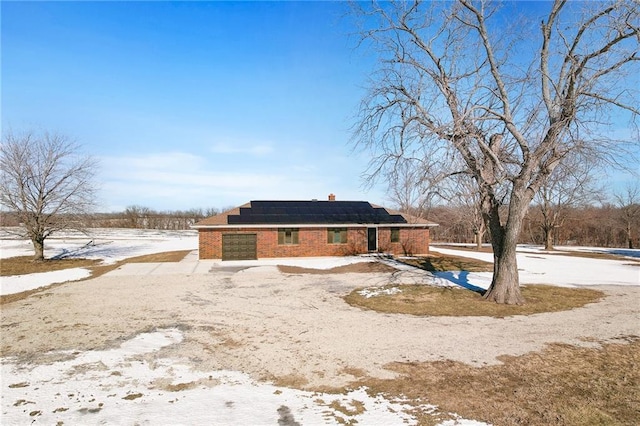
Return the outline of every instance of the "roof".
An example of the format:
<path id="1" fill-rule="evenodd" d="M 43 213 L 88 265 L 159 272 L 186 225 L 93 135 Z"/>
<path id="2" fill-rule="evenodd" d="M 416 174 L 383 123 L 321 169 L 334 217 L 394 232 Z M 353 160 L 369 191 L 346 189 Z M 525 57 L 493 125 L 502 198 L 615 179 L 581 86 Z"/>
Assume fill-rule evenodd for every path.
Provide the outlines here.
<path id="1" fill-rule="evenodd" d="M 365 201 L 314 201 L 253 201 L 216 216 L 209 217 L 195 224 L 194 228 L 218 227 L 227 226 L 236 227 L 250 225 L 275 225 L 279 226 L 288 225 L 352 225 L 356 224 L 367 225 L 381 224 L 401 226 L 436 226 L 436 224 L 430 223 L 425 220 L 373 205 Z"/>

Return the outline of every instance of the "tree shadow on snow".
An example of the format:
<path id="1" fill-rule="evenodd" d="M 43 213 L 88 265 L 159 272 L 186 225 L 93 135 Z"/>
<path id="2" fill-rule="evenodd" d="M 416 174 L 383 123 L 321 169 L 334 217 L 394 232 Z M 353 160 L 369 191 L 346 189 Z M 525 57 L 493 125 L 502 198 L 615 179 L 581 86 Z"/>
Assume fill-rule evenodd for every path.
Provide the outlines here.
<path id="1" fill-rule="evenodd" d="M 140 255 L 142 247 L 143 249 L 147 245 L 143 244 L 127 246 L 112 245 L 113 241 L 111 241 L 96 243 L 92 240 L 82 246 L 70 249 L 64 248 L 56 249 L 60 251 L 50 258 L 54 260 L 60 260 L 70 258 L 85 258 L 87 257 L 100 258 L 104 260 L 126 258 L 138 255 Z"/>
<path id="2" fill-rule="evenodd" d="M 486 290 L 482 288 L 472 284 L 468 280 L 469 271 L 460 271 L 459 273 L 455 273 L 450 271 L 440 272 L 434 272 L 434 276 L 451 282 L 462 287 L 480 294 L 483 295 L 485 294 Z"/>

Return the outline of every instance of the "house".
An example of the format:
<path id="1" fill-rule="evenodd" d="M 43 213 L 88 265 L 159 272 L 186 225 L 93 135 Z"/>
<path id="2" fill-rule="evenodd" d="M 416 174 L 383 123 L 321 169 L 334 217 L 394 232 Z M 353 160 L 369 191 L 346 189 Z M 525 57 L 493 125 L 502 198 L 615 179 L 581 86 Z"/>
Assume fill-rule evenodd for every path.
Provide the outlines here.
<path id="1" fill-rule="evenodd" d="M 398 255 L 411 254 L 427 254 L 429 250 L 429 228 L 438 225 L 421 219 L 373 205 L 364 201 L 337 201 L 332 193 L 327 201 L 253 201 L 219 215 L 208 217 L 192 226 L 199 231 L 199 259 L 241 260 L 262 258 L 291 257 L 339 256 L 375 252 L 380 252 Z"/>

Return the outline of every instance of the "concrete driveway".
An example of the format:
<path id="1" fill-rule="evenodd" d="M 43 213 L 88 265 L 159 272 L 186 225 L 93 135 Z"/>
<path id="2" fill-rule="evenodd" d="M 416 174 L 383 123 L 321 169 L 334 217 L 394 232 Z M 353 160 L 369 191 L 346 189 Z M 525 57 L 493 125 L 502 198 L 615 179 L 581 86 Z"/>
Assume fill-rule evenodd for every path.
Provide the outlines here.
<path id="1" fill-rule="evenodd" d="M 106 276 L 134 276 L 157 275 L 199 275 L 209 273 L 215 261 L 213 260 L 198 260 L 198 250 L 196 250 L 189 253 L 184 259 L 179 262 L 161 262 L 139 263 L 127 263 L 114 270 L 107 273 Z"/>

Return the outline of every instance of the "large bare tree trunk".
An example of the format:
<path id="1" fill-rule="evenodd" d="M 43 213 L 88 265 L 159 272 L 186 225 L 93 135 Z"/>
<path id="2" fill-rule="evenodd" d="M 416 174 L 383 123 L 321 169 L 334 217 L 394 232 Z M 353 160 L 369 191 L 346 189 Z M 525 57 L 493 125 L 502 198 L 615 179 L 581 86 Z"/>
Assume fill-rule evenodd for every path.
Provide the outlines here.
<path id="1" fill-rule="evenodd" d="M 503 304 L 524 304 L 525 300 L 520 290 L 516 251 L 519 236 L 524 216 L 528 208 L 530 197 L 526 195 L 527 191 L 520 186 L 513 190 L 509 206 L 509 212 L 505 223 L 503 224 L 499 213 L 500 205 L 488 186 L 484 186 L 483 207 L 489 213 L 484 215 L 486 225 L 490 232 L 494 258 L 494 270 L 492 282 L 484 297 L 487 300 Z"/>
<path id="2" fill-rule="evenodd" d="M 476 249 L 477 251 L 481 251 L 482 247 L 482 244 L 483 234 L 481 230 L 477 230 L 475 233 L 476 245 Z"/>
<path id="3" fill-rule="evenodd" d="M 35 252 L 33 260 L 36 261 L 43 261 L 44 259 L 44 239 L 42 238 L 33 238 L 32 242 Z"/>
<path id="4" fill-rule="evenodd" d="M 553 230 L 551 229 L 545 228 L 543 230 L 545 238 L 545 250 L 550 251 L 554 249 L 553 238 Z"/>
<path id="5" fill-rule="evenodd" d="M 486 300 L 504 304 L 524 304 L 525 300 L 521 293 L 520 287 L 516 254 L 516 244 L 510 243 L 505 243 L 500 254 L 494 254 L 494 271 L 491 285 L 484 296 Z"/>

